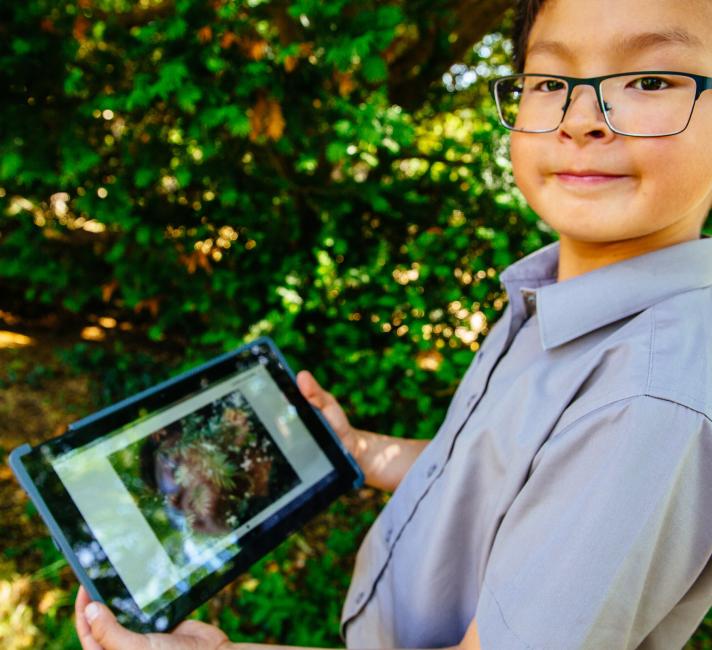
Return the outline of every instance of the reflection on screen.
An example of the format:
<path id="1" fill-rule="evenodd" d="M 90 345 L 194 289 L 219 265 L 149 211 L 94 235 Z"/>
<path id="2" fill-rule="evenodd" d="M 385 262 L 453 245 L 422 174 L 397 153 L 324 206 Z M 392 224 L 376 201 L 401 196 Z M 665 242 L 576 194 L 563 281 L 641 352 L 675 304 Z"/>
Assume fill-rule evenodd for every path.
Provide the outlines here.
<path id="1" fill-rule="evenodd" d="M 200 394 L 177 403 L 53 461 L 53 467 L 137 604 L 148 614 L 183 593 L 240 551 L 239 538 L 334 470 L 331 464 L 308 432 L 295 411 L 265 368 L 258 364 L 215 385 Z M 91 575 L 93 559 L 79 557 Z"/>

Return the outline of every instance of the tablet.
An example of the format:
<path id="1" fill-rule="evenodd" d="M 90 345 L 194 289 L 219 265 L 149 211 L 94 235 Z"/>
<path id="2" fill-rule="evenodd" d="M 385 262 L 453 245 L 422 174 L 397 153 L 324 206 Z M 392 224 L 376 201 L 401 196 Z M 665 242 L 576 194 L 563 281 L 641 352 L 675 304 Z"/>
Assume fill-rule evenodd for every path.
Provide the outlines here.
<path id="1" fill-rule="evenodd" d="M 106 603 L 125 627 L 141 632 L 170 630 L 191 612 L 340 495 L 363 484 L 363 474 L 334 431 L 302 395 L 280 351 L 268 337 L 263 337 L 70 425 L 65 434 L 33 448 L 26 444 L 10 453 L 10 466 L 46 523 L 55 542 L 92 598 Z"/>

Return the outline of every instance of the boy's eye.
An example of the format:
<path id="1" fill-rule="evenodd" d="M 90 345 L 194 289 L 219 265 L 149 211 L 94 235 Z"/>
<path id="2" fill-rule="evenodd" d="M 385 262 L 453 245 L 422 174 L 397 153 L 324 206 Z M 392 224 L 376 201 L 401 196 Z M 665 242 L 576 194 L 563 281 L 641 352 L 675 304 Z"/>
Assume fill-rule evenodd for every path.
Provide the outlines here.
<path id="1" fill-rule="evenodd" d="M 553 92 L 565 89 L 565 84 L 563 81 L 556 79 L 546 79 L 535 84 L 534 90 L 545 92 Z"/>
<path id="2" fill-rule="evenodd" d="M 670 85 L 666 80 L 660 77 L 642 77 L 634 80 L 632 83 L 633 87 L 638 90 L 651 91 L 661 90 Z"/>

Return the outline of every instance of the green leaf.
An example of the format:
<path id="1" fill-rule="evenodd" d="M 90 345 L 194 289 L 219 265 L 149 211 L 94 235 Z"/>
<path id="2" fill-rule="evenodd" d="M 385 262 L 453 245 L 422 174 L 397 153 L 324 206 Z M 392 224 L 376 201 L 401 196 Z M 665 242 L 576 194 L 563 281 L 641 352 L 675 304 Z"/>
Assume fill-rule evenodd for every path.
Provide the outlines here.
<path id="1" fill-rule="evenodd" d="M 376 11 L 376 23 L 379 28 L 395 27 L 404 22 L 404 16 L 400 7 L 396 5 L 387 4 L 389 5 L 380 6 Z"/>
<path id="2" fill-rule="evenodd" d="M 125 240 L 118 240 L 109 250 L 105 256 L 106 261 L 112 264 L 118 262 L 124 256 L 126 251 L 126 247 Z"/>
<path id="3" fill-rule="evenodd" d="M 351 47 L 347 46 L 334 47 L 326 52 L 325 61 L 329 64 L 334 64 L 338 70 L 345 71 L 351 67 L 353 59 L 353 53 Z"/>
<path id="4" fill-rule="evenodd" d="M 362 69 L 365 79 L 370 83 L 374 83 L 384 81 L 388 75 L 388 70 L 385 61 L 381 56 L 370 56 L 363 60 Z"/>
<path id="5" fill-rule="evenodd" d="M 390 204 L 386 198 L 379 194 L 374 194 L 371 198 L 371 204 L 376 212 L 386 213 L 390 212 L 391 208 Z"/>
<path id="6" fill-rule="evenodd" d="M 95 40 L 100 41 L 104 41 L 104 36 L 106 29 L 106 22 L 99 20 L 92 25 L 92 36 Z"/>
<path id="7" fill-rule="evenodd" d="M 155 170 L 151 168 L 139 168 L 134 175 L 134 182 L 135 186 L 139 188 L 143 188 L 147 187 L 155 180 L 156 174 Z"/>
<path id="8" fill-rule="evenodd" d="M 159 72 L 159 80 L 155 85 L 155 92 L 165 100 L 173 92 L 180 88 L 189 73 L 185 64 L 179 60 L 172 60 L 163 65 Z"/>
<path id="9" fill-rule="evenodd" d="M 151 76 L 145 73 L 137 73 L 133 79 L 133 88 L 127 97 L 126 102 L 126 106 L 129 111 L 138 108 L 146 108 L 151 102 L 156 93 L 156 89 L 153 85 Z"/>
<path id="10" fill-rule="evenodd" d="M 223 59 L 217 56 L 211 56 L 206 58 L 205 63 L 206 68 L 211 72 L 216 73 L 221 71 L 228 67 L 228 63 Z"/>
<path id="11" fill-rule="evenodd" d="M 195 113 L 197 102 L 202 98 L 203 94 L 202 90 L 198 86 L 191 84 L 185 84 L 178 89 L 177 96 L 178 104 L 183 110 L 189 113 Z"/>
<path id="12" fill-rule="evenodd" d="M 83 73 L 81 69 L 77 67 L 71 67 L 64 81 L 64 91 L 67 95 L 72 96 L 80 92 L 80 91 L 84 86 L 83 77 Z"/>
<path id="13" fill-rule="evenodd" d="M 16 152 L 10 152 L 10 153 L 0 156 L 0 180 L 8 180 L 14 178 L 18 173 L 22 165 L 22 156 Z"/>
<path id="14" fill-rule="evenodd" d="M 361 58 L 365 57 L 371 50 L 374 36 L 372 32 L 367 31 L 352 40 L 352 50 L 355 55 Z"/>
<path id="15" fill-rule="evenodd" d="M 24 55 L 30 53 L 32 50 L 32 46 L 31 42 L 22 38 L 17 37 L 12 39 L 12 43 L 11 46 L 14 53 L 18 55 Z"/>
<path id="16" fill-rule="evenodd" d="M 150 226 L 146 225 L 140 225 L 136 231 L 136 241 L 143 246 L 149 245 L 151 241 L 153 232 Z"/>
<path id="17" fill-rule="evenodd" d="M 238 191 L 234 188 L 228 188 L 220 192 L 219 197 L 221 203 L 225 206 L 233 206 L 237 203 L 238 195 Z"/>
<path id="18" fill-rule="evenodd" d="M 165 338 L 163 328 L 157 324 L 150 327 L 147 332 L 149 339 L 153 341 L 161 341 Z"/>
<path id="19" fill-rule="evenodd" d="M 230 111 L 226 116 L 226 122 L 229 132 L 233 135 L 243 137 L 247 136 L 251 131 L 250 121 L 247 115 L 244 111 L 240 111 L 237 107 L 229 107 L 235 111 Z"/>
<path id="20" fill-rule="evenodd" d="M 143 26 L 135 26 L 131 28 L 131 35 L 142 43 L 149 44 L 155 40 L 161 26 L 159 22 L 155 20 Z"/>
<path id="21" fill-rule="evenodd" d="M 326 154 L 327 160 L 332 163 L 337 163 L 347 155 L 347 146 L 344 142 L 338 141 L 333 141 L 328 144 L 326 150 Z"/>
<path id="22" fill-rule="evenodd" d="M 187 22 L 182 18 L 177 18 L 170 21 L 164 29 L 164 35 L 167 40 L 176 40 L 185 35 L 188 27 Z"/>
<path id="23" fill-rule="evenodd" d="M 175 175 L 178 182 L 181 188 L 186 188 L 190 184 L 192 176 L 191 172 L 188 168 L 184 167 L 180 167 L 175 171 Z"/>
<path id="24" fill-rule="evenodd" d="M 78 178 L 86 174 L 100 163 L 101 159 L 98 153 L 82 142 L 71 141 L 63 148 L 61 153 L 63 174 L 67 177 L 72 178 Z"/>

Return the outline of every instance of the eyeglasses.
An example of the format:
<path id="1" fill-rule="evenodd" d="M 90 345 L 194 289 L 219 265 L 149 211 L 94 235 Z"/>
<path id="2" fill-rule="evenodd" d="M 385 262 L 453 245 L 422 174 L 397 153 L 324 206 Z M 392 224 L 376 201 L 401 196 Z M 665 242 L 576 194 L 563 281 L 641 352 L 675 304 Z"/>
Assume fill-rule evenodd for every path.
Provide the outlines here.
<path id="1" fill-rule="evenodd" d="M 657 137 L 673 135 L 681 132 L 688 126 L 696 101 L 704 91 L 712 89 L 712 78 L 689 73 L 662 71 L 640 71 L 585 78 L 529 73 L 511 75 L 490 80 L 489 87 L 496 104 L 501 123 L 510 130 L 531 133 L 546 133 L 558 129 L 570 104 L 573 89 L 583 84 L 594 88 L 602 114 L 610 130 L 621 135 L 640 137 Z"/>

